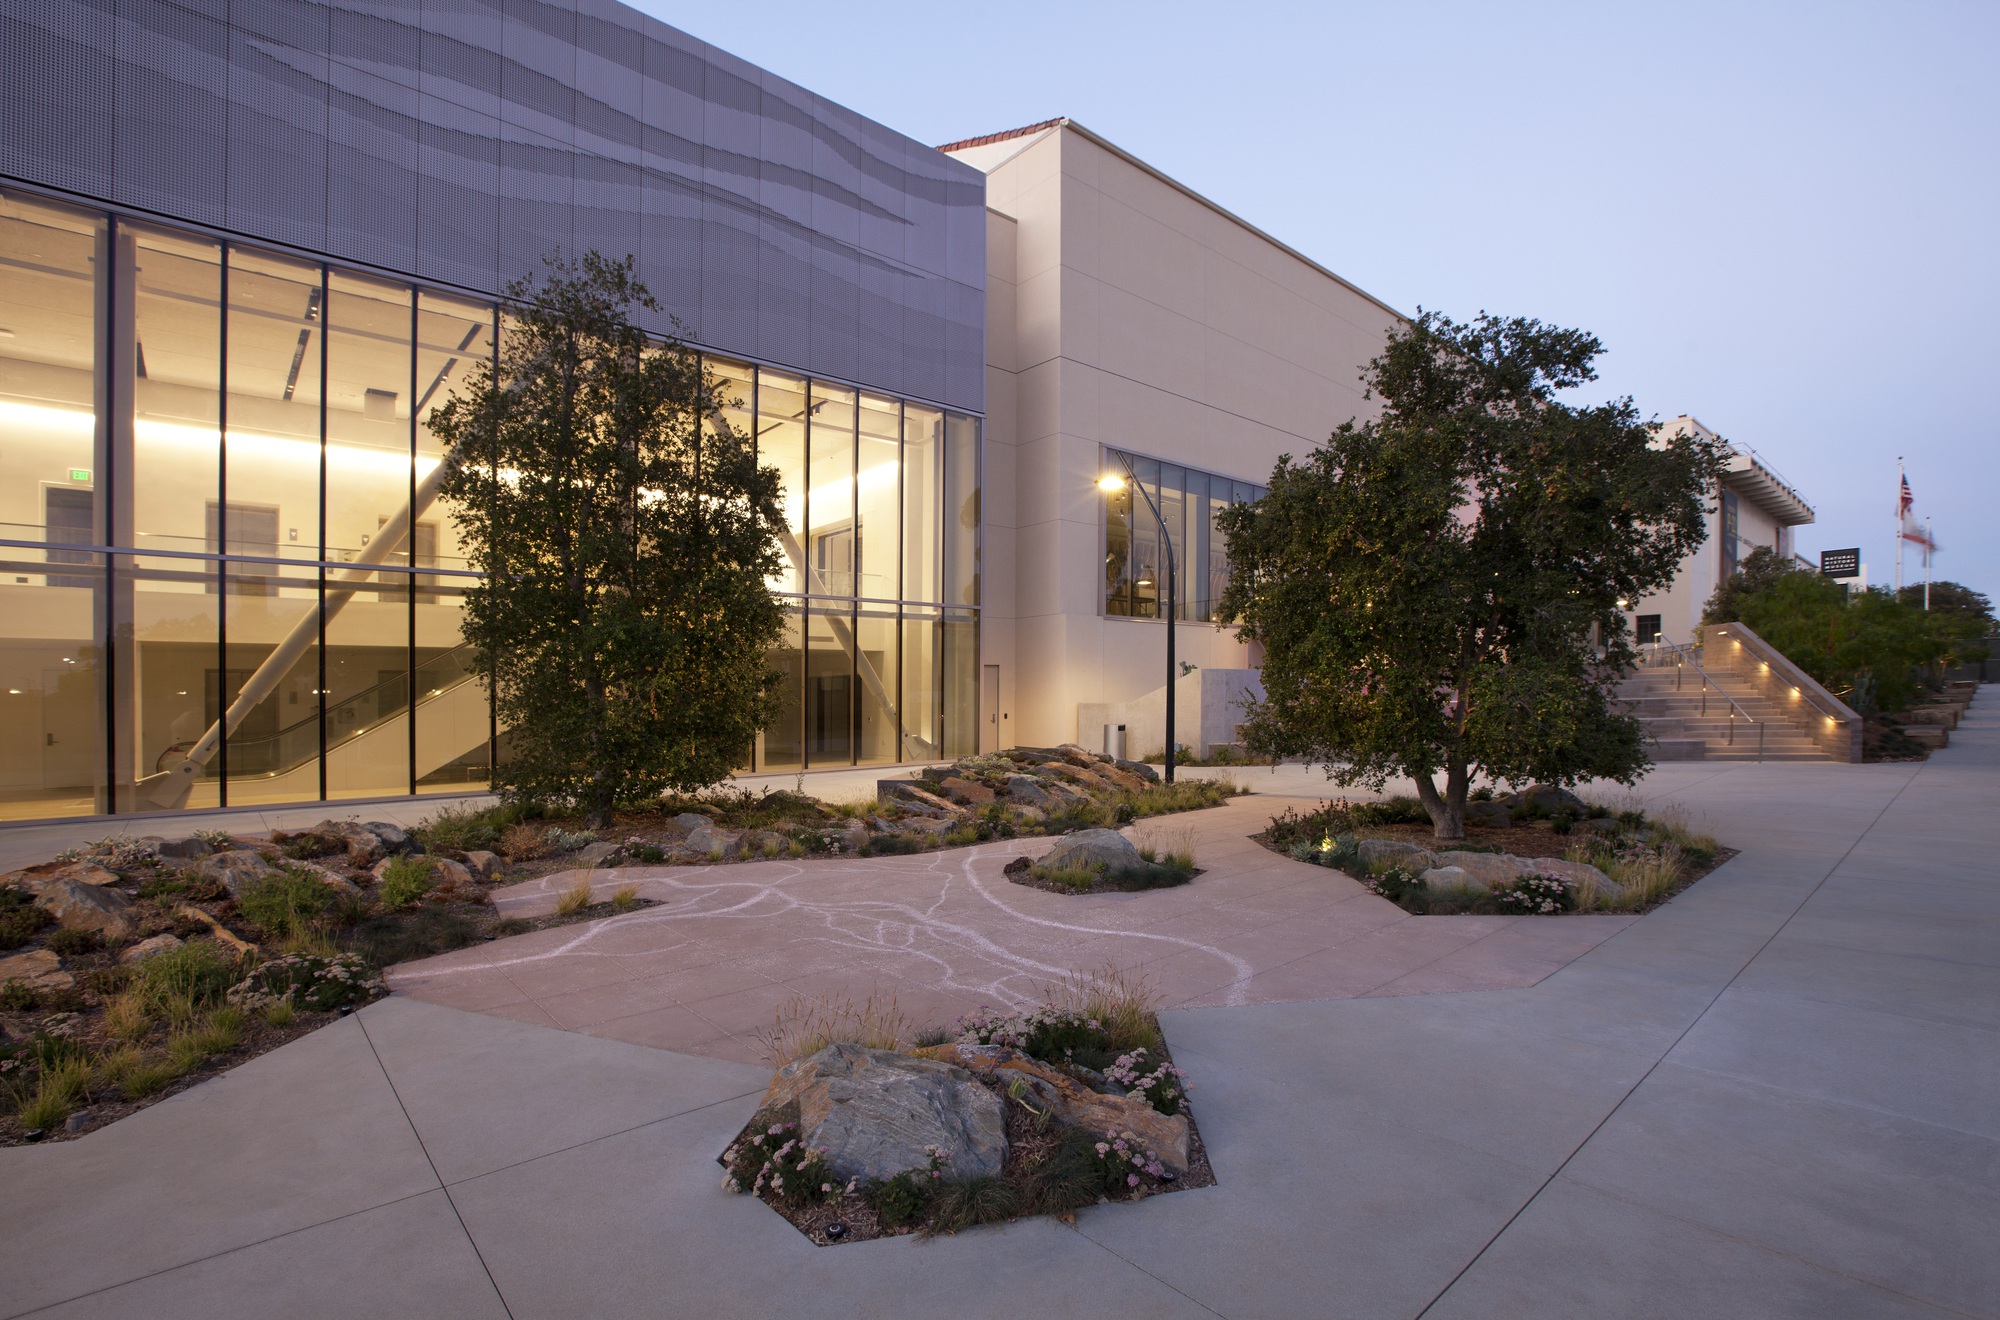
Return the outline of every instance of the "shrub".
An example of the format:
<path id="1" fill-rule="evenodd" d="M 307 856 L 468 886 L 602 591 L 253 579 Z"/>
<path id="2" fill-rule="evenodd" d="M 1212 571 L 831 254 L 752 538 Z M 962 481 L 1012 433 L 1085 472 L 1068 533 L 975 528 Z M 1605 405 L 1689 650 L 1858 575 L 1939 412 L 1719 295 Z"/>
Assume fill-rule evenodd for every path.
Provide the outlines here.
<path id="1" fill-rule="evenodd" d="M 0 986 L 0 1009 L 19 1012 L 33 1011 L 41 1003 L 39 995 L 25 981 L 11 980 Z"/>
<path id="2" fill-rule="evenodd" d="M 330 957 L 306 954 L 289 954 L 262 964 L 228 992 L 229 1003 L 241 1009 L 260 1010 L 277 1001 L 287 1001 L 308 1011 L 325 1012 L 365 1004 L 383 989 L 380 979 L 358 954 L 348 953 Z"/>
<path id="3" fill-rule="evenodd" d="M 594 831 L 586 830 L 573 832 L 552 826 L 545 831 L 544 842 L 547 850 L 559 853 L 573 852 L 598 841 L 598 836 Z"/>
<path id="4" fill-rule="evenodd" d="M 1501 912 L 1549 915 L 1576 910 L 1577 904 L 1576 888 L 1564 879 L 1531 873 L 1492 888 L 1493 900 Z"/>
<path id="5" fill-rule="evenodd" d="M 767 1191 L 788 1204 L 803 1205 L 825 1200 L 837 1194 L 838 1188 L 825 1161 L 825 1148 L 807 1146 L 797 1135 L 797 1123 L 771 1124 L 766 1131 L 739 1141 L 725 1153 L 724 1160 L 729 1176 L 724 1185 L 734 1190 L 760 1196 Z"/>
<path id="6" fill-rule="evenodd" d="M 962 1043 L 1006 1046 L 1047 1062 L 1076 1063 L 1085 1066 L 1103 1066 L 1117 1056 L 1103 1023 L 1075 1007 L 1046 1005 L 1029 1011 L 1005 1014 L 983 1007 L 958 1019 Z"/>
<path id="7" fill-rule="evenodd" d="M 49 936 L 45 943 L 47 949 L 63 957 L 73 957 L 97 951 L 103 947 L 104 942 L 99 932 L 73 928 L 59 929 Z"/>
<path id="8" fill-rule="evenodd" d="M 413 905 L 433 888 L 433 867 L 430 859 L 419 854 L 394 858 L 385 868 L 377 888 L 377 901 L 384 910 L 396 911 Z"/>
<path id="9" fill-rule="evenodd" d="M 1027 1213 L 1065 1215 L 1098 1202 L 1110 1191 L 1106 1165 L 1095 1149 L 1097 1135 L 1081 1128 L 1069 1127 L 1062 1130 L 1051 1145 L 1022 1173 Z"/>
<path id="10" fill-rule="evenodd" d="M 18 1117 L 23 1127 L 29 1130 L 46 1130 L 62 1123 L 87 1094 L 91 1070 L 88 1063 L 78 1057 L 52 1069 L 45 1068 L 40 1071 L 35 1089 L 20 1100 Z"/>
<path id="11" fill-rule="evenodd" d="M 345 944 L 372 966 L 379 968 L 463 947 L 478 940 L 477 923 L 462 913 L 439 907 L 424 907 L 409 913 L 380 915 L 363 922 L 345 937 Z M 501 933 L 519 933 L 502 929 Z"/>
<path id="12" fill-rule="evenodd" d="M 428 847 L 463 851 L 496 849 L 503 832 L 521 820 L 522 812 L 518 805 L 505 804 L 478 809 L 462 806 L 445 806 L 410 831 Z"/>
<path id="13" fill-rule="evenodd" d="M 138 964 L 132 992 L 136 1003 L 146 1012 L 180 1022 L 203 1010 L 221 1003 L 227 990 L 240 979 L 239 959 L 210 941 L 195 941 L 153 956 Z"/>
<path id="14" fill-rule="evenodd" d="M 1156 1016 L 1158 996 L 1142 974 L 1133 974 L 1110 962 L 1092 972 L 1071 974 L 1058 982 L 1041 986 L 1040 996 L 1044 1004 L 1056 1009 L 1083 1014 L 1086 1020 L 1096 1022 L 1103 1034 L 1105 1047 L 1117 1053 L 1143 1048 L 1157 1052 L 1164 1048 Z"/>
<path id="15" fill-rule="evenodd" d="M 639 896 L 636 886 L 627 885 L 621 887 L 613 893 L 610 902 L 615 912 L 624 913 L 634 910 L 640 906 Z"/>
<path id="16" fill-rule="evenodd" d="M 1103 888 L 1124 891 L 1136 891 L 1179 886 L 1190 882 L 1194 876 L 1192 861 L 1183 857 L 1176 857 L 1166 860 L 1145 862 L 1138 866 L 1129 866 L 1107 870 L 1102 877 Z"/>
<path id="17" fill-rule="evenodd" d="M 47 911 L 33 905 L 33 896 L 25 890 L 9 886 L 0 889 L 0 949 L 10 949 L 28 943 L 42 930 L 55 923 L 55 918 Z"/>
<path id="18" fill-rule="evenodd" d="M 886 833 L 872 835 L 861 851 L 861 856 L 883 856 L 915 854 L 924 849 L 918 836 L 908 833 Z"/>
<path id="19" fill-rule="evenodd" d="M 1163 1114 L 1173 1115 L 1186 1112 L 1186 1094 L 1193 1088 L 1183 1071 L 1171 1063 L 1154 1060 L 1146 1049 L 1140 1048 L 1121 1056 L 1103 1071 L 1106 1079 L 1123 1087 L 1129 1092 L 1142 1095 L 1153 1108 Z"/>
<path id="20" fill-rule="evenodd" d="M 1094 1143 L 1094 1150 L 1101 1163 L 1103 1184 L 1109 1194 L 1130 1196 L 1149 1184 L 1165 1180 L 1166 1171 L 1155 1152 L 1146 1148 L 1142 1139 L 1132 1132 L 1107 1132 Z"/>
<path id="21" fill-rule="evenodd" d="M 756 1036 L 770 1065 L 775 1069 L 796 1059 L 807 1057 L 834 1043 L 852 1043 L 873 1049 L 898 1050 L 913 1032 L 913 1024 L 902 1013 L 893 994 L 884 1000 L 874 992 L 858 1008 L 851 999 L 828 1004 L 798 995 L 777 1009 L 772 1027 Z"/>
<path id="22" fill-rule="evenodd" d="M 140 1099 L 156 1093 L 172 1082 L 180 1074 L 170 1060 L 128 1045 L 99 1060 L 96 1071 L 107 1085 L 119 1091 L 128 1099 Z"/>
<path id="23" fill-rule="evenodd" d="M 347 847 L 345 840 L 335 836 L 308 831 L 296 834 L 274 833 L 272 839 L 286 857 L 296 860 L 307 860 L 343 851 Z"/>
<path id="24" fill-rule="evenodd" d="M 862 1194 L 883 1227 L 894 1230 L 911 1226 L 920 1221 L 930 1207 L 938 1174 L 935 1170 L 929 1172 L 907 1170 L 865 1188 Z"/>
<path id="25" fill-rule="evenodd" d="M 309 874 L 288 869 L 280 873 L 251 881 L 241 886 L 236 898 L 237 910 L 247 920 L 271 937 L 284 938 L 303 933 L 334 905 L 334 893 L 326 883 Z"/>
<path id="26" fill-rule="evenodd" d="M 666 860 L 666 852 L 656 845 L 641 843 L 627 846 L 626 851 L 638 862 L 649 865 L 658 865 Z"/>
<path id="27" fill-rule="evenodd" d="M 216 1009 L 198 1022 L 171 1035 L 167 1042 L 167 1058 L 179 1074 L 191 1071 L 213 1056 L 228 1052 L 240 1043 L 245 1023 L 245 1014 L 241 1008 L 229 1006 Z"/>
<path id="28" fill-rule="evenodd" d="M 1019 1192 L 1009 1183 L 997 1176 L 977 1176 L 943 1184 L 932 1202 L 930 1219 L 925 1228 L 926 1234 L 951 1234 L 981 1224 L 999 1222 L 1017 1217 L 1022 1212 L 1022 1199 Z"/>
<path id="29" fill-rule="evenodd" d="M 270 1027 L 282 1029 L 289 1026 L 295 1021 L 297 1010 L 289 999 L 275 1001 L 265 1006 L 261 1014 Z"/>
<path id="30" fill-rule="evenodd" d="M 592 889 L 588 878 L 582 878 L 559 896 L 555 911 L 558 916 L 570 916 L 582 912 L 592 904 Z"/>
<path id="31" fill-rule="evenodd" d="M 543 826 L 521 822 L 508 826 L 501 835 L 500 850 L 516 862 L 533 860 L 543 855 L 546 850 L 544 839 L 546 831 Z"/>
<path id="32" fill-rule="evenodd" d="M 138 994 L 129 992 L 117 996 L 108 1003 L 103 1021 L 106 1031 L 115 1039 L 131 1042 L 139 1041 L 151 1030 L 152 1022 Z"/>
<path id="33" fill-rule="evenodd" d="M 1427 884 L 1414 872 L 1404 868 L 1392 867 L 1368 876 L 1363 882 L 1369 891 L 1418 913 L 1425 912 L 1428 893 Z"/>

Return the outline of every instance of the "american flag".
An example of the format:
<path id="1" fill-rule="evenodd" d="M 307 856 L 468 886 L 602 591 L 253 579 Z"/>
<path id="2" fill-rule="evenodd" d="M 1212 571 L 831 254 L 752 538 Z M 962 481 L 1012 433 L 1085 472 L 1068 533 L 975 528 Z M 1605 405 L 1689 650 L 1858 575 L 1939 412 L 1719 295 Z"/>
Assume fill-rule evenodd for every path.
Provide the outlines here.
<path id="1" fill-rule="evenodd" d="M 1904 541 L 1920 546 L 1928 553 L 1936 550 L 1937 546 L 1925 525 L 1913 516 L 1913 497 L 1906 475 L 1900 475 L 1899 515 L 1901 523 L 1901 536 Z"/>

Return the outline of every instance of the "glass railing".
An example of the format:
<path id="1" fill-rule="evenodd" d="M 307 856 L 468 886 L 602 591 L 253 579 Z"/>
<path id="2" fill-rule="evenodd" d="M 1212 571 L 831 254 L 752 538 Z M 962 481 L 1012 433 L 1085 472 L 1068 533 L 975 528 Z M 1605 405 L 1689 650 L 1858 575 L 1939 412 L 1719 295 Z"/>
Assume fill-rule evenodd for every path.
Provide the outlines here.
<path id="1" fill-rule="evenodd" d="M 231 779 L 247 775 L 275 776 L 299 768 L 320 756 L 321 717 L 314 712 L 264 737 L 231 737 L 228 748 Z M 410 685 L 400 674 L 327 705 L 325 718 L 327 752 L 350 742 L 408 713 Z M 473 646 L 464 643 L 419 663 L 415 672 L 416 705 L 420 707 L 475 677 Z M 157 768 L 163 770 L 177 762 L 194 744 L 181 742 L 162 751 Z M 217 778 L 221 771 L 221 758 L 210 761 L 206 775 Z"/>

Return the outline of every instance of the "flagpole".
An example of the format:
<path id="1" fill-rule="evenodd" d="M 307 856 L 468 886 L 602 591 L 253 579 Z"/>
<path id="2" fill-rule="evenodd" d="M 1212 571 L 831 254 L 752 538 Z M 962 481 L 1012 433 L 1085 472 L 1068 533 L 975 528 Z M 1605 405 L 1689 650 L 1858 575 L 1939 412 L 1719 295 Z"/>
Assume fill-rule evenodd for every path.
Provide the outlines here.
<path id="1" fill-rule="evenodd" d="M 1931 529 L 1931 519 L 1927 516 L 1925 526 L 1925 538 L 1924 563 L 1926 576 L 1924 598 L 1924 608 L 1927 613 L 1930 609 L 1931 577 L 1931 558 L 1934 545 Z"/>
<path id="2" fill-rule="evenodd" d="M 1906 486 L 1906 476 L 1904 472 L 1903 457 L 1898 456 L 1899 481 L 1897 503 L 1895 534 L 1896 560 L 1895 589 L 1898 600 L 1903 584 L 1903 536 L 1905 511 L 1903 504 L 1903 491 Z"/>

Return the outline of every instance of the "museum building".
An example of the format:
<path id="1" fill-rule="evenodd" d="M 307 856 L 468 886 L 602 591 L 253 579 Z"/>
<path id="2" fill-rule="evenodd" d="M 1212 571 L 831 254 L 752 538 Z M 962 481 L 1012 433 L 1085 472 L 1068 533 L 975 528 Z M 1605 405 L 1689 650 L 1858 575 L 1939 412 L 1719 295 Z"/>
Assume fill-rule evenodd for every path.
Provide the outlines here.
<path id="1" fill-rule="evenodd" d="M 932 149 L 611 0 L 464 0 L 448 6 L 364 6 L 348 0 L 271 0 L 206 9 L 159 0 L 23 1 L 0 14 L 0 821 L 475 792 L 507 749 L 458 623 L 472 569 L 435 482 L 445 456 L 428 420 L 508 333 L 501 291 L 554 254 L 632 255 L 660 310 L 645 325 L 702 352 L 784 487 L 787 637 L 772 655 L 786 704 L 743 761 L 756 774 L 919 763 L 1018 744 L 1079 739 L 1141 756 L 1163 745 L 1164 627 L 1178 628 L 1177 735 L 1196 752 L 1233 739 L 1258 658 L 1212 622 L 1229 564 L 1213 516 L 1367 406 L 1358 377 L 1400 315 L 1293 249 L 1067 119 Z"/>

